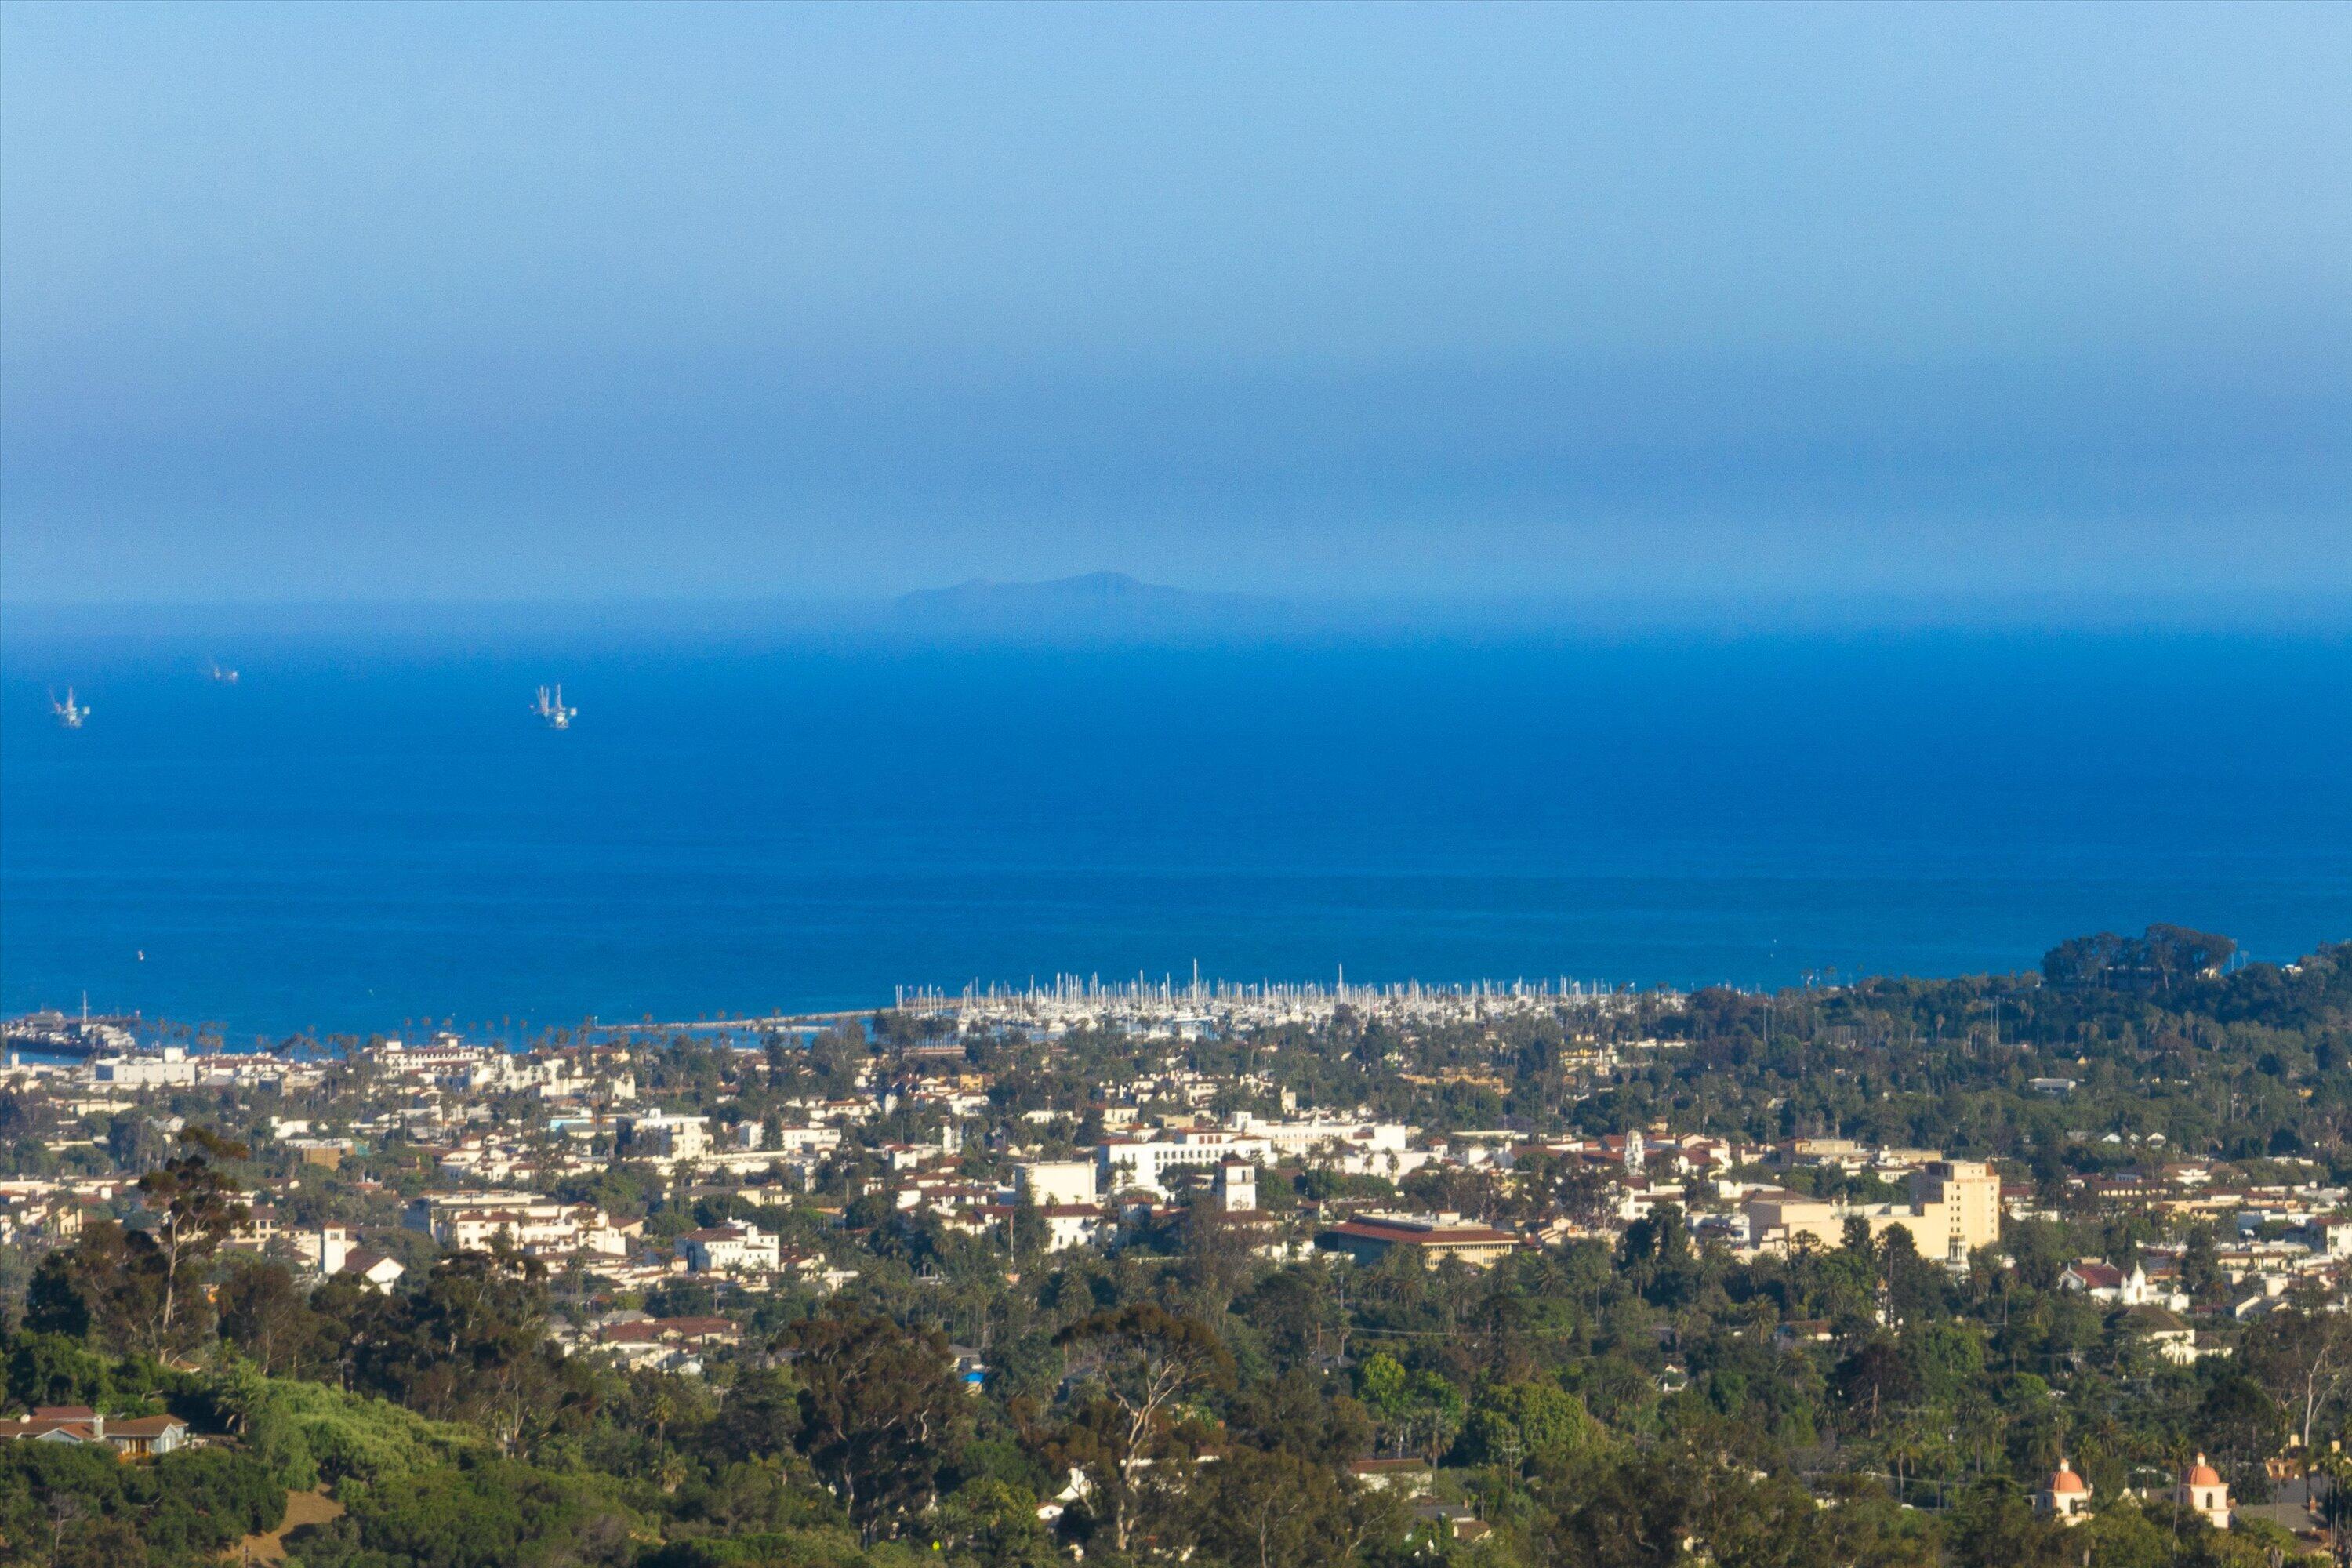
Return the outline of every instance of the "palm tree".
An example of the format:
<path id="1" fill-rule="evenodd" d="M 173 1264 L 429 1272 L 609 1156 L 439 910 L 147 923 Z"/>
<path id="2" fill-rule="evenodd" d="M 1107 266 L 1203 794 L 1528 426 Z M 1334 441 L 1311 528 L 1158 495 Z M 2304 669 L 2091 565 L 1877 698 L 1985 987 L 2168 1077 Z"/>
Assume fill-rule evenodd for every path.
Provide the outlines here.
<path id="1" fill-rule="evenodd" d="M 675 1402 L 667 1390 L 660 1390 L 653 1394 L 647 1405 L 647 1419 L 655 1426 L 656 1444 L 665 1443 L 667 1426 L 676 1416 Z"/>
<path id="2" fill-rule="evenodd" d="M 1884 1446 L 1885 1457 L 1895 1483 L 1897 1502 L 1905 1501 L 1907 1473 L 1915 1469 L 1927 1457 L 1928 1436 L 1916 1413 L 1907 1413 L 1888 1434 Z"/>
<path id="3" fill-rule="evenodd" d="M 2329 1482 L 2326 1509 L 2332 1561 L 2339 1566 L 2352 1563 L 2352 1497 L 2347 1497 L 2347 1489 L 2352 1489 L 2352 1453 L 2346 1453 L 2340 1439 L 2331 1443 L 2328 1451 L 2313 1461 L 2310 1467 L 2324 1475 Z"/>
<path id="4" fill-rule="evenodd" d="M 1981 1477 L 1986 1468 L 1987 1456 L 2000 1445 L 2006 1434 L 2008 1422 L 1997 1406 L 1979 1391 L 1972 1390 L 1964 1394 L 1958 1415 L 1956 1430 L 1966 1450 L 1971 1475 Z"/>

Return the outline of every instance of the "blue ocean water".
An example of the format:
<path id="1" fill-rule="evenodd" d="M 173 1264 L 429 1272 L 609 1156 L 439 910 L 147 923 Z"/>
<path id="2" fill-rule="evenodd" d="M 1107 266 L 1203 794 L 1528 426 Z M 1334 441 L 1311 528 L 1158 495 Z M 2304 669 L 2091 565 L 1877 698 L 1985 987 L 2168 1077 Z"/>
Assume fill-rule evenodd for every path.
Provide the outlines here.
<path id="1" fill-rule="evenodd" d="M 1944 973 L 2027 966 L 2065 935 L 2168 920 L 2225 931 L 2270 958 L 2352 935 L 2352 640 L 2341 636 L 1924 631 L 1305 642 L 1229 647 L 958 647 L 782 637 L 666 640 L 582 628 L 561 635 L 247 636 L 233 647 L 163 635 L 16 637 L 0 647 L 0 1009 L 79 1005 L 225 1025 L 232 1037 L 399 1028 L 426 1017 L 510 1026 L 877 1004 L 898 984 L 1202 973 L 1231 979 L 1456 980 L 1555 976 L 1653 984 L 1792 982 L 1809 972 Z M 560 679 L 581 718 L 561 734 L 525 713 L 535 686 Z M 94 716 L 79 732 L 47 722 L 47 690 L 71 682 Z M 211 654 L 242 668 L 234 687 L 205 678 Z"/>

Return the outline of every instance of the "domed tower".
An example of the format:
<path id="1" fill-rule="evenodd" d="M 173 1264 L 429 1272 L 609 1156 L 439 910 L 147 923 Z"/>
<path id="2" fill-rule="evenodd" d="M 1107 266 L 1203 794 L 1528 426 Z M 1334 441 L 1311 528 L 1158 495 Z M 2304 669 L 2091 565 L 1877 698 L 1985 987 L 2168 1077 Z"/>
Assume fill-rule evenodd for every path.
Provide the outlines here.
<path id="1" fill-rule="evenodd" d="M 2216 1470 L 2208 1464 L 2205 1454 L 2200 1452 L 2193 1462 L 2180 1473 L 2174 1499 L 2177 1504 L 2202 1515 L 2218 1530 L 2226 1531 L 2230 1528 L 2231 1513 L 2227 1487 Z"/>
<path id="2" fill-rule="evenodd" d="M 2092 1489 L 2087 1481 L 2073 1470 L 2067 1460 L 2062 1457 L 2056 1468 L 2042 1491 L 2035 1495 L 2036 1510 L 2070 1526 L 2087 1519 Z"/>

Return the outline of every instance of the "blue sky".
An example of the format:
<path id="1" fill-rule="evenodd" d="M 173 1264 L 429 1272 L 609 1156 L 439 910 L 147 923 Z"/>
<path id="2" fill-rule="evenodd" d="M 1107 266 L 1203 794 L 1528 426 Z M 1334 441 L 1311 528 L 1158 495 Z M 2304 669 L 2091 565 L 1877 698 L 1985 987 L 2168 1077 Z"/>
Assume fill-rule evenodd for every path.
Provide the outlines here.
<path id="1" fill-rule="evenodd" d="M 11 601 L 828 595 L 1112 568 L 1199 587 L 1343 594 L 2352 593 L 2352 6 L 999 7 L 53 6 L 0 10 L 0 593 Z"/>

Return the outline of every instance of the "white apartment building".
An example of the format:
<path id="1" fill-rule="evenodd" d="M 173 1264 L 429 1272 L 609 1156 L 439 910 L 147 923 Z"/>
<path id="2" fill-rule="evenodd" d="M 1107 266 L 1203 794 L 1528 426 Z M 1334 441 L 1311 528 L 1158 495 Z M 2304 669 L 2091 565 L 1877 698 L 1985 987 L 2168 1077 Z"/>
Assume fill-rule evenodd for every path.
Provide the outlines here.
<path id="1" fill-rule="evenodd" d="M 1097 1163 L 1103 1190 L 1109 1193 L 1133 1187 L 1165 1195 L 1164 1177 L 1168 1172 L 1180 1169 L 1212 1169 L 1231 1158 L 1255 1163 L 1271 1162 L 1274 1145 L 1265 1137 L 1222 1131 L 1183 1131 L 1150 1137 L 1109 1139 L 1098 1148 Z"/>
<path id="2" fill-rule="evenodd" d="M 781 1268 L 782 1238 L 746 1224 L 732 1224 L 689 1233 L 682 1238 L 689 1268 L 698 1274 L 720 1273 L 772 1272 Z"/>
<path id="3" fill-rule="evenodd" d="M 579 1252 L 615 1258 L 627 1255 L 631 1230 L 615 1226 L 604 1211 L 591 1205 L 569 1205 L 533 1194 L 482 1193 L 429 1194 L 412 1204 L 404 1219 L 410 1228 L 426 1231 L 440 1246 L 458 1250 L 488 1250 L 500 1240 L 530 1256 L 568 1256 Z"/>
<path id="4" fill-rule="evenodd" d="M 801 1154 L 827 1152 L 838 1147 L 842 1135 L 839 1128 L 831 1126 L 785 1126 L 776 1129 L 771 1142 L 777 1152 Z"/>
<path id="5" fill-rule="evenodd" d="M 1312 1158 L 1322 1152 L 1341 1154 L 1401 1153 L 1406 1150 L 1415 1129 L 1406 1125 L 1341 1120 L 1265 1121 L 1246 1112 L 1236 1112 L 1227 1119 L 1226 1131 L 1264 1140 L 1277 1157 Z"/>
<path id="6" fill-rule="evenodd" d="M 134 1088 L 194 1085 L 201 1079 L 205 1067 L 202 1061 L 191 1058 L 183 1047 L 165 1047 L 157 1055 L 100 1059 L 93 1065 L 95 1081 L 115 1087 Z"/>
<path id="7" fill-rule="evenodd" d="M 1024 1163 L 1016 1170 L 1016 1191 L 1030 1203 L 1041 1208 L 1055 1205 L 1092 1205 L 1097 1202 L 1097 1165 L 1089 1160 Z"/>
<path id="8" fill-rule="evenodd" d="M 411 1047 L 396 1037 L 363 1052 L 363 1057 L 385 1072 L 408 1077 L 432 1077 L 468 1070 L 499 1054 L 488 1047 L 465 1045 L 456 1035 L 437 1035 L 429 1045 Z"/>
<path id="9" fill-rule="evenodd" d="M 1038 1212 L 1045 1224 L 1046 1232 L 1046 1250 L 1050 1253 L 1094 1245 L 1104 1238 L 1110 1230 L 1110 1221 L 1099 1207 L 1092 1204 L 1040 1205 Z"/>
<path id="10" fill-rule="evenodd" d="M 627 1156 L 688 1160 L 701 1157 L 712 1150 L 708 1117 L 677 1115 L 659 1111 L 621 1118 L 619 1124 L 623 1152 Z"/>

